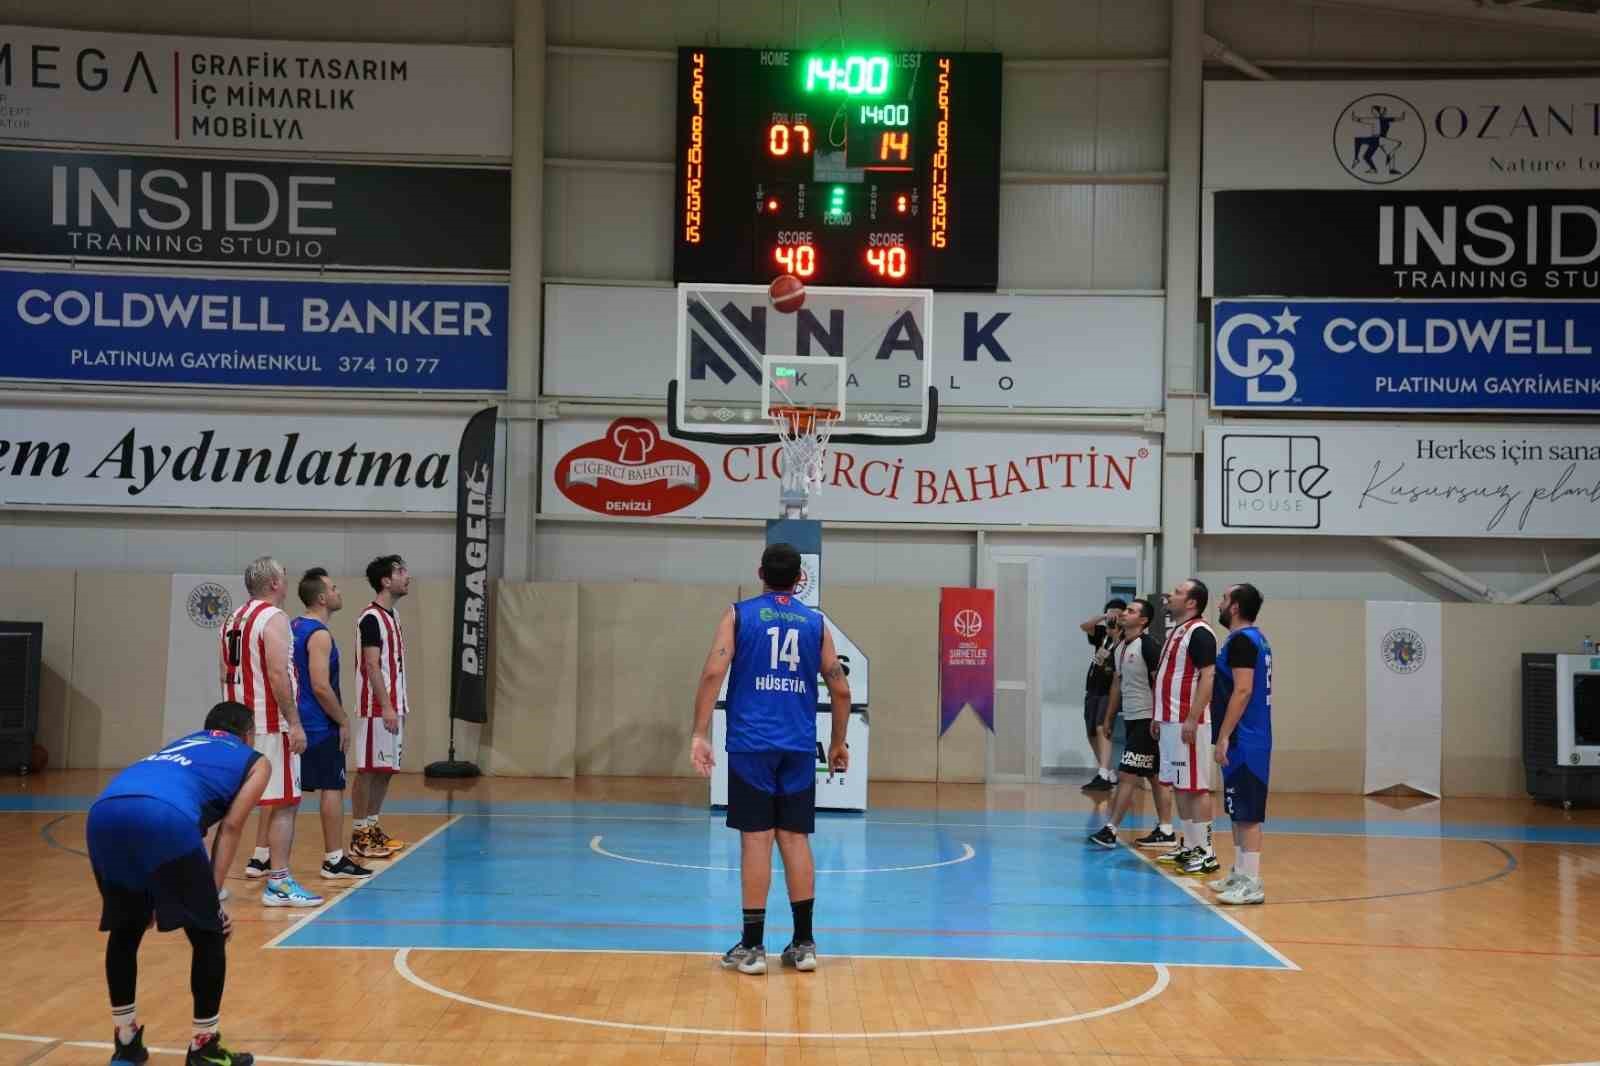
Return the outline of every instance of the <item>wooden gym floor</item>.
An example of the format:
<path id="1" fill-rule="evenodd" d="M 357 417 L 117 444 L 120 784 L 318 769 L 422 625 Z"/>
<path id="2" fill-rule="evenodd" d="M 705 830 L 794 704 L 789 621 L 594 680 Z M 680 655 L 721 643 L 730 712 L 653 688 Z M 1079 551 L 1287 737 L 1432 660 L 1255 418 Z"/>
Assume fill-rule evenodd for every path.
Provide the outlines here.
<path id="1" fill-rule="evenodd" d="M 406 775 L 392 789 L 384 826 L 413 845 L 360 888 L 328 887 L 314 875 L 322 847 L 314 813 L 302 813 L 293 867 L 329 904 L 311 913 L 261 908 L 253 883 L 236 876 L 223 1030 L 228 1043 L 268 1061 L 378 1064 L 571 1063 L 1101 1064 L 1544 1064 L 1600 1059 L 1600 812 L 1572 812 L 1515 801 L 1424 801 L 1274 795 L 1263 864 L 1267 906 L 1214 909 L 1204 888 L 1169 876 L 1129 848 L 1107 853 L 1084 842 L 1099 820 L 1075 783 L 1021 787 L 874 785 L 868 816 L 824 816 L 817 827 L 819 972 L 782 972 L 774 963 L 790 929 L 779 872 L 768 914 L 773 971 L 761 979 L 721 971 L 712 955 L 737 939 L 736 837 L 704 808 L 704 784 L 682 779 L 487 780 L 450 792 Z M 0 784 L 0 1066 L 105 1063 L 109 1038 L 97 896 L 83 852 L 83 811 L 108 774 L 64 771 Z M 140 1009 L 153 1048 L 181 1047 L 189 1025 L 188 944 L 180 935 L 149 936 L 141 956 Z"/>

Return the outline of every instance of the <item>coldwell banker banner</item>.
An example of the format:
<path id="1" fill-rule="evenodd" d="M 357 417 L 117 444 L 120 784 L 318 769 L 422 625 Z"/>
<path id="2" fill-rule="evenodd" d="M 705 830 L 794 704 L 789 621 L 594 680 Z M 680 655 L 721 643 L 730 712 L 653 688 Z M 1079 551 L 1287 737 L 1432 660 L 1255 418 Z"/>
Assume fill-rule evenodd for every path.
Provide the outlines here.
<path id="1" fill-rule="evenodd" d="M 0 271 L 0 379 L 252 386 L 496 391 L 505 389 L 507 369 L 505 285 L 283 281 Z"/>
<path id="2" fill-rule="evenodd" d="M 939 632 L 940 732 L 941 737 L 965 709 L 971 708 L 990 731 L 994 731 L 995 647 L 995 592 L 991 589 L 948 587 L 941 589 Z"/>
<path id="3" fill-rule="evenodd" d="M 828 475 L 810 513 L 826 521 L 969 522 L 1061 525 L 1153 531 L 1160 523 L 1161 454 L 1157 439 L 1134 433 L 1063 434 L 945 431 L 928 445 L 878 448 L 859 446 L 832 448 Z M 716 445 L 674 440 L 656 420 L 627 418 L 618 420 L 564 419 L 545 423 L 541 511 L 552 514 L 600 514 L 619 519 L 662 516 L 736 518 L 769 518 L 778 506 L 780 446 Z"/>
<path id="4" fill-rule="evenodd" d="M 0 137 L 16 140 L 419 156 L 473 156 L 509 159 L 511 152 L 512 61 L 510 48 L 427 45 L 328 43 L 138 35 L 9 26 L 0 28 Z"/>
<path id="5" fill-rule="evenodd" d="M 1589 79 L 1496 79 L 1428 81 L 1208 81 L 1205 86 L 1203 187 L 1210 189 L 1300 188 L 1305 189 L 1523 189 L 1600 187 L 1600 81 Z"/>
<path id="6" fill-rule="evenodd" d="M 1586 412 L 1600 409 L 1600 303 L 1572 302 L 1458 301 L 1452 302 L 1217 300 L 1212 303 L 1212 406 L 1219 409 L 1387 410 L 1406 411 Z"/>
<path id="7" fill-rule="evenodd" d="M 0 198 L 0 253 L 41 258 L 330 269 L 376 268 L 503 273 L 509 270 L 510 171 L 500 167 L 340 164 L 35 150 L 0 150 L 0 168 L 7 174 L 6 195 Z"/>
<path id="8" fill-rule="evenodd" d="M 1593 538 L 1600 519 L 1600 432 L 1584 427 L 1545 428 L 1434 423 L 1388 426 L 1365 423 L 1274 422 L 1270 425 L 1214 425 L 1207 428 L 1205 442 L 1204 525 L 1207 533 L 1379 536 Z"/>
<path id="9" fill-rule="evenodd" d="M 457 509 L 457 453 L 465 415 L 207 414 L 149 409 L 78 407 L 0 407 L 0 504 L 350 512 L 391 511 L 455 514 Z M 503 498 L 501 478 L 493 495 Z"/>

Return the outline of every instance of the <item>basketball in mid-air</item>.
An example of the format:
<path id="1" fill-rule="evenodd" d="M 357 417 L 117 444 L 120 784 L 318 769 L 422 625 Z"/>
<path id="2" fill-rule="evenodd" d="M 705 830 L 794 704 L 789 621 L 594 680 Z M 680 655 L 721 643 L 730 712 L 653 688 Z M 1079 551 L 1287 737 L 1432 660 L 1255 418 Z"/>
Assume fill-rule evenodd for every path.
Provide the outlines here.
<path id="1" fill-rule="evenodd" d="M 785 274 L 773 280 L 769 287 L 769 298 L 773 306 L 781 313 L 792 313 L 800 309 L 805 301 L 805 287 L 802 281 L 793 275 Z"/>

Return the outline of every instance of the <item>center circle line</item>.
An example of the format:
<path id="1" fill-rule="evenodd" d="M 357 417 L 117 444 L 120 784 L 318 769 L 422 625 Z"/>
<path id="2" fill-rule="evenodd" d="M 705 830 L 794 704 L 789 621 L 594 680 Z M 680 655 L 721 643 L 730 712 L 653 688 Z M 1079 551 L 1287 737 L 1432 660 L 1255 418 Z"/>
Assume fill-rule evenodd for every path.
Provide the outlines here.
<path id="1" fill-rule="evenodd" d="M 853 869 L 815 869 L 815 874 L 860 874 L 914 871 L 950 866 L 969 861 L 975 857 L 975 850 L 969 843 L 958 841 L 964 853 L 960 857 L 931 863 L 901 866 Z M 602 856 L 621 861 L 639 864 L 680 869 L 722 872 L 738 872 L 739 867 L 687 864 L 645 859 L 616 853 L 601 846 L 603 835 L 594 835 L 589 844 L 590 850 Z"/>
<path id="2" fill-rule="evenodd" d="M 410 948 L 398 949 L 393 958 L 394 969 L 402 978 L 417 988 L 456 1002 L 498 1012 L 537 1019 L 619 1030 L 689 1036 L 742 1038 L 749 1037 L 813 1040 L 863 1040 L 950 1037 L 1030 1030 L 1090 1020 L 1129 1010 L 1157 998 L 1169 986 L 1171 975 L 1165 964 L 1151 964 L 1156 977 L 1151 986 L 1138 995 L 1118 1003 L 1088 1011 L 1027 1022 L 933 1030 L 827 1033 L 810 1031 L 782 1032 L 762 1030 L 709 1029 L 620 1022 L 549 1013 L 481 1000 L 438 987 L 417 975 L 409 965 Z"/>

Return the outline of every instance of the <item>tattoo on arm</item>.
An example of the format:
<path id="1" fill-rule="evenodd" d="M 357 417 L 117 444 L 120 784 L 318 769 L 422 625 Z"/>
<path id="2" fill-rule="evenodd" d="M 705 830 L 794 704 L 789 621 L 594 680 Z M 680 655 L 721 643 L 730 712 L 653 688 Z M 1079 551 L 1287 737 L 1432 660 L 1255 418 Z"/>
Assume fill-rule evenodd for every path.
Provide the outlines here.
<path id="1" fill-rule="evenodd" d="M 837 680 L 844 676 L 844 669 L 842 663 L 835 663 L 833 666 L 824 672 L 824 676 L 828 681 Z"/>

